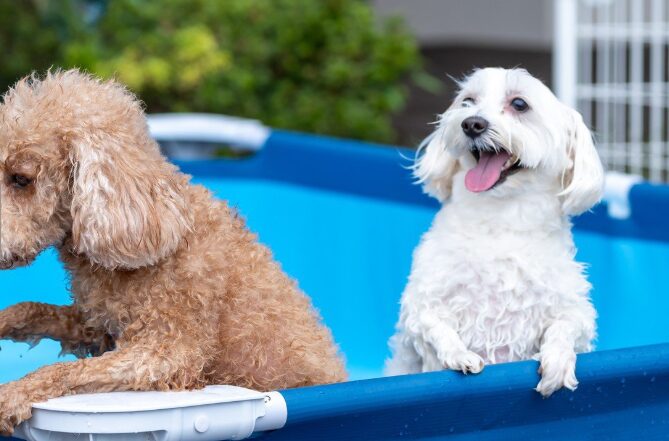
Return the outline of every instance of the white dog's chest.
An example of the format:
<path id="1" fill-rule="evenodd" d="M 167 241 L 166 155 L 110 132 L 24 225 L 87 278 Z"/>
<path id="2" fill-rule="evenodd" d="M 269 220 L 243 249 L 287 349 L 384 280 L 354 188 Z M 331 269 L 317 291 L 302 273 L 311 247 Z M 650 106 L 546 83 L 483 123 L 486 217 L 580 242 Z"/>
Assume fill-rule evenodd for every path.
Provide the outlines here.
<path id="1" fill-rule="evenodd" d="M 443 369 L 457 352 L 466 350 L 478 354 L 486 364 L 531 359 L 538 353 L 545 331 L 550 324 L 564 316 L 578 314 L 589 320 L 594 313 L 587 297 L 590 287 L 583 275 L 582 266 L 573 260 L 574 248 L 568 225 L 555 213 L 547 215 L 534 204 L 522 204 L 524 210 L 513 210 L 514 206 L 496 209 L 463 210 L 461 206 L 444 207 L 414 253 L 412 272 L 402 298 L 399 331 L 392 343 L 396 351 L 388 372 L 409 372 Z M 587 350 L 591 337 L 587 336 L 576 345 Z"/>
<path id="2" fill-rule="evenodd" d="M 459 289 L 455 289 L 451 286 L 444 290 L 440 300 L 444 311 L 452 315 L 456 330 L 467 347 L 481 356 L 488 363 L 496 363 L 529 358 L 536 353 L 549 309 L 541 300 L 543 293 L 541 288 L 526 280 L 512 280 L 504 277 L 508 275 L 492 271 L 485 274 L 471 275 L 471 279 L 478 279 L 482 282 L 487 281 L 476 286 L 463 286 Z"/>
<path id="3" fill-rule="evenodd" d="M 487 240 L 478 243 L 468 234 L 451 235 L 447 233 L 447 237 L 424 241 L 415 256 L 415 264 L 403 303 L 419 309 L 439 311 L 438 319 L 453 328 L 467 348 L 481 356 L 487 364 L 532 358 L 538 352 L 544 329 L 569 301 L 569 295 L 582 290 L 580 285 L 584 282 L 580 266 L 573 261 L 569 252 L 569 245 L 542 238 L 525 237 L 511 234 L 500 234 L 496 240 Z"/>

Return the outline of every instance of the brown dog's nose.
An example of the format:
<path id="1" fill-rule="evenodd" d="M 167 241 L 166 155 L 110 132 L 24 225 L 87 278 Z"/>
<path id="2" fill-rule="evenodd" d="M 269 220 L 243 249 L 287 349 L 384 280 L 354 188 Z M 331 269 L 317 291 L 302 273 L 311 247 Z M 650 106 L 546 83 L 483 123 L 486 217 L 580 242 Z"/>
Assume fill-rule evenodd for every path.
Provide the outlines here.
<path id="1" fill-rule="evenodd" d="M 477 116 L 473 116 L 467 118 L 462 121 L 461 126 L 464 132 L 467 136 L 471 138 L 475 138 L 479 136 L 487 130 L 488 126 L 488 121 L 481 117 Z"/>

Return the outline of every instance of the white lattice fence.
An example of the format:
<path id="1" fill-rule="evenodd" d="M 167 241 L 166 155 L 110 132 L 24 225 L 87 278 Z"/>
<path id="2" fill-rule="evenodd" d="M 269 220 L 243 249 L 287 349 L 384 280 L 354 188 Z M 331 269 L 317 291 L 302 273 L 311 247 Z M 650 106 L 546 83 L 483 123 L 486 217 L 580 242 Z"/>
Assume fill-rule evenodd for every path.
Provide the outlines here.
<path id="1" fill-rule="evenodd" d="M 561 99 L 580 110 L 589 126 L 594 129 L 600 154 L 608 169 L 642 175 L 654 181 L 669 181 L 669 0 L 555 0 L 555 32 L 554 73 L 557 92 Z"/>

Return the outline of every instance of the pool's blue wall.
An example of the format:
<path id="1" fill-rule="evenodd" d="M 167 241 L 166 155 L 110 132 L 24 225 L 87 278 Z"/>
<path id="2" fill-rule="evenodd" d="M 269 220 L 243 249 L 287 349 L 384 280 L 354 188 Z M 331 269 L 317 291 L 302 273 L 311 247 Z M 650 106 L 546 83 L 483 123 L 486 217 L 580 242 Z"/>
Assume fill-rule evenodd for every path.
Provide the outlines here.
<path id="1" fill-rule="evenodd" d="M 260 438 L 269 441 L 360 441 L 397 439 L 434 441 L 444 439 L 456 441 L 547 440 L 597 441 L 666 440 L 669 436 L 669 344 L 631 349 L 596 352 L 579 356 L 577 364 L 578 389 L 574 392 L 563 389 L 544 400 L 534 389 L 538 381 L 538 361 L 528 361 L 487 366 L 480 375 L 464 375 L 458 372 L 448 371 L 384 378 L 282 391 L 288 406 L 288 423 L 283 429 L 265 434 Z"/>

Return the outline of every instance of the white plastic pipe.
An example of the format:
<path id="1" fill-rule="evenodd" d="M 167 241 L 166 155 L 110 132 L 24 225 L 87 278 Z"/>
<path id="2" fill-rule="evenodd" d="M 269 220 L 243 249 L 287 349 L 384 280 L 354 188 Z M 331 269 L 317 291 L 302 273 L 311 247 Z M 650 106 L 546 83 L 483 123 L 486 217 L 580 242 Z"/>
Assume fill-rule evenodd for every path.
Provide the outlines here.
<path id="1" fill-rule="evenodd" d="M 232 386 L 209 386 L 202 390 L 183 392 L 122 392 L 68 396 L 33 405 L 33 417 L 16 428 L 15 436 L 28 441 L 72 441 L 76 440 L 99 441 L 147 441 L 181 441 L 194 440 L 209 441 L 246 439 L 255 432 L 279 429 L 285 425 L 287 414 L 286 402 L 279 392 L 264 393 Z"/>
<path id="2" fill-rule="evenodd" d="M 567 105 L 571 107 L 576 107 L 576 98 L 577 68 L 576 64 L 577 56 L 577 47 L 576 0 L 554 0 L 554 29 L 553 74 L 556 96 Z"/>
<path id="3" fill-rule="evenodd" d="M 617 172 L 607 172 L 605 182 L 605 187 L 603 199 L 607 204 L 608 215 L 615 219 L 627 219 L 632 215 L 631 210 L 629 196 L 631 188 L 635 185 L 642 181 L 642 176 L 625 174 Z"/>
<path id="4" fill-rule="evenodd" d="M 153 138 L 159 141 L 171 141 L 202 142 L 229 144 L 251 150 L 258 150 L 262 148 L 270 135 L 271 130 L 258 121 L 248 119 L 212 114 L 186 113 L 167 113 L 163 114 L 152 114 L 147 117 L 150 132 Z"/>

